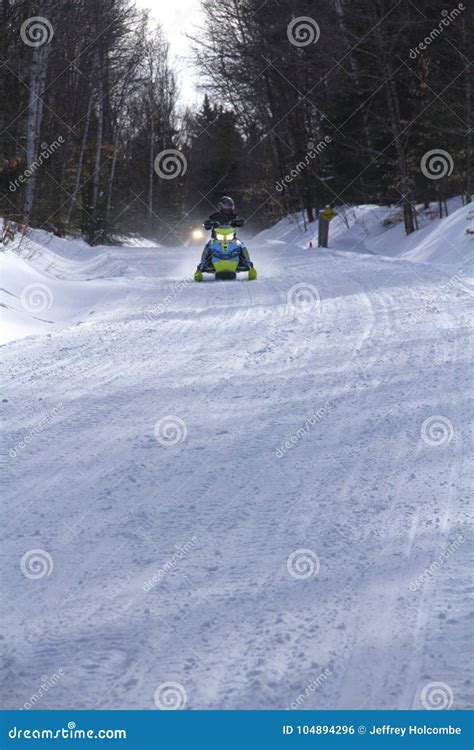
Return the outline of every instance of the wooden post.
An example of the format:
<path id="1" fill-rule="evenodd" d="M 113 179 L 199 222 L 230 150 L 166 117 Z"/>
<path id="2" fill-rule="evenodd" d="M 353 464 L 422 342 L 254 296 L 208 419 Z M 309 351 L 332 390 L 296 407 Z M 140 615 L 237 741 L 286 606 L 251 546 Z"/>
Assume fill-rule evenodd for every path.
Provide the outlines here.
<path id="1" fill-rule="evenodd" d="M 328 246 L 329 222 L 338 214 L 328 205 L 319 213 L 318 232 L 318 246 L 321 247 L 327 248 Z"/>
<path id="2" fill-rule="evenodd" d="M 329 221 L 321 214 L 319 215 L 318 230 L 318 247 L 328 248 L 328 243 Z"/>

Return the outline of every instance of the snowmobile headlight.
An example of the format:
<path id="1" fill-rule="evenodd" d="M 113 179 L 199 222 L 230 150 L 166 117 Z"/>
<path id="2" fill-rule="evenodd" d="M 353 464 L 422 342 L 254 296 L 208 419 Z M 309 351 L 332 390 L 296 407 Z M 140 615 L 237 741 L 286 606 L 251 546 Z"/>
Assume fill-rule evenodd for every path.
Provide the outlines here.
<path id="1" fill-rule="evenodd" d="M 224 234 L 216 232 L 216 239 L 221 242 L 228 242 L 234 240 L 235 236 L 235 231 L 234 233 Z"/>

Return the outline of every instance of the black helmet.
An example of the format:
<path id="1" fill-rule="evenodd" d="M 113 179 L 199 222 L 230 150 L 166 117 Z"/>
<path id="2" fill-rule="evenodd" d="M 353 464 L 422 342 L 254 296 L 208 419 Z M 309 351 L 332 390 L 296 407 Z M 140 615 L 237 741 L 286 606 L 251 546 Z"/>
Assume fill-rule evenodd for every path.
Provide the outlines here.
<path id="1" fill-rule="evenodd" d="M 218 206 L 219 211 L 226 213 L 229 213 L 234 211 L 235 206 L 234 202 L 232 198 L 228 196 L 223 196 L 220 200 Z"/>

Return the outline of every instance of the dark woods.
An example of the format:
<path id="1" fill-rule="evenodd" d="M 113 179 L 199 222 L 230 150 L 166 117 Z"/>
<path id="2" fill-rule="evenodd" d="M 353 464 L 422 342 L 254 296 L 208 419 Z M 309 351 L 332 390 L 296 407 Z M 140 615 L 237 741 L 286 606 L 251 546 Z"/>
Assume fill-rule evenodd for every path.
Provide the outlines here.
<path id="1" fill-rule="evenodd" d="M 167 44 L 159 30 L 152 31 L 144 13 L 139 13 L 129 0 L 46 0 L 38 4 L 29 2 L 3 3 L 2 60 L 6 61 L 0 72 L 2 106 L 2 120 L 0 132 L 2 210 L 34 225 L 79 231 L 92 242 L 99 241 L 112 230 L 163 232 L 163 223 L 176 215 L 178 200 L 152 172 L 155 153 L 177 140 L 176 82 L 169 65 Z M 31 174 L 18 190 L 11 190 L 29 166 Z M 43 21 L 23 27 L 25 20 L 39 15 Z M 47 38 L 47 42 L 35 47 L 37 41 Z"/>
<path id="2" fill-rule="evenodd" d="M 304 209 L 308 221 L 325 204 L 380 202 L 400 205 L 407 233 L 416 229 L 415 205 L 461 193 L 469 201 L 472 190 L 472 2 L 448 5 L 444 0 L 290 0 L 202 0 L 202 22 L 189 41 L 189 53 L 197 64 L 205 100 L 195 109 L 181 101 L 165 37 L 130 0 L 46 0 L 36 3 L 20 0 L 3 0 L 0 81 L 0 214 L 9 219 L 62 232 L 81 233 L 93 244 L 125 232 L 140 232 L 174 245 L 186 238 L 189 228 L 212 211 L 220 194 L 230 193 L 238 200 L 239 210 L 257 225 L 264 225 L 286 213 Z"/>

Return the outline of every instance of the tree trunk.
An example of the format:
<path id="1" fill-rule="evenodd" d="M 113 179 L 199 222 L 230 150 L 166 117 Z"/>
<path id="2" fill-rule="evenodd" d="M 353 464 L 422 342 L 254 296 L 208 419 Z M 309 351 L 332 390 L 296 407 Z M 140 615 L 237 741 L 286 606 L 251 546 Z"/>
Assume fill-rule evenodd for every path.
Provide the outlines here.
<path id="1" fill-rule="evenodd" d="M 466 70 L 466 122 L 467 126 L 466 139 L 466 182 L 465 187 L 467 202 L 469 204 L 472 200 L 472 151 L 473 147 L 472 130 L 473 130 L 472 123 L 472 72 L 469 67 Z"/>
<path id="2" fill-rule="evenodd" d="M 97 117 L 97 132 L 95 156 L 94 171 L 92 183 L 92 190 L 91 213 L 95 220 L 96 217 L 99 196 L 100 182 L 100 176 L 101 156 L 103 141 L 103 126 L 104 110 L 102 94 L 103 94 L 103 90 L 102 81 L 100 81 L 98 92 Z"/>
<path id="3" fill-rule="evenodd" d="M 150 131 L 149 154 L 149 174 L 148 197 L 148 211 L 149 229 L 152 230 L 153 218 L 153 199 L 154 177 L 154 162 L 155 156 L 154 152 L 155 144 L 155 132 L 154 111 L 152 101 L 150 97 Z"/>
<path id="4" fill-rule="evenodd" d="M 99 82 L 97 93 L 98 94 L 97 111 L 97 129 L 95 155 L 94 170 L 92 180 L 92 194 L 89 219 L 91 222 L 91 227 L 89 235 L 89 242 L 94 245 L 98 243 L 101 230 L 98 215 L 98 207 L 100 191 L 100 178 L 101 158 L 103 142 L 104 118 L 103 88 L 102 70 L 99 64 L 98 69 Z"/>
<path id="5" fill-rule="evenodd" d="M 76 202 L 79 190 L 82 173 L 83 165 L 87 142 L 90 124 L 92 105 L 93 107 L 93 95 L 92 93 L 89 103 L 80 151 L 74 187 L 66 220 L 68 224 L 71 219 L 72 212 Z"/>
<path id="6" fill-rule="evenodd" d="M 355 80 L 355 87 L 359 101 L 365 100 L 362 93 L 363 89 L 361 82 L 361 74 L 358 62 L 353 50 L 355 46 L 351 42 L 347 27 L 343 4 L 341 0 L 335 0 L 335 9 L 338 19 L 338 23 L 348 48 L 348 54 L 351 71 Z M 377 152 L 373 142 L 372 133 L 367 124 L 367 120 L 362 110 L 361 114 L 363 131 L 366 145 L 370 155 L 371 156 Z M 369 193 L 364 174 L 361 177 L 361 186 L 365 193 Z"/>
<path id="7" fill-rule="evenodd" d="M 109 217 L 111 208 L 113 188 L 116 170 L 117 159 L 119 147 L 119 140 L 120 128 L 118 122 L 116 125 L 116 130 L 114 138 L 114 144 L 113 148 L 114 150 L 110 172 L 108 184 L 108 189 L 106 210 L 105 215 L 106 224 L 108 224 Z"/>
<path id="8" fill-rule="evenodd" d="M 386 98 L 388 107 L 391 129 L 397 154 L 397 161 L 402 200 L 403 213 L 405 230 L 407 236 L 415 231 L 415 227 L 413 215 L 413 208 L 410 196 L 411 192 L 406 161 L 406 157 L 401 140 L 401 122 L 397 92 L 392 77 L 392 72 L 387 66 L 383 66 L 384 68 Z"/>
<path id="9" fill-rule="evenodd" d="M 27 169 L 31 167 L 37 156 L 43 115 L 43 100 L 42 95 L 47 73 L 49 53 L 49 45 L 45 44 L 40 48 L 35 48 L 32 56 L 30 86 L 30 94 L 28 106 L 27 134 L 26 153 Z M 23 211 L 24 222 L 28 225 L 33 205 L 35 192 L 36 170 L 33 170 L 26 184 Z"/>

